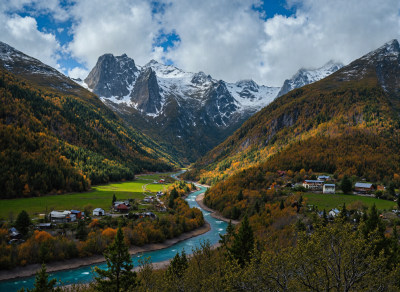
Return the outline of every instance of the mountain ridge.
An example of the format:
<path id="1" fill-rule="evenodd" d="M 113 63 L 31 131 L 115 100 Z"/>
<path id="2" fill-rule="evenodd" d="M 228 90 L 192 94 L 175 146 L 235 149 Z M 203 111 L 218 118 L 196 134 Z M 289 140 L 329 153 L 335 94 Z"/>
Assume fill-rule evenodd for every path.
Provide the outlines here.
<path id="1" fill-rule="evenodd" d="M 297 71 L 290 79 L 286 79 L 283 84 L 277 96 L 278 97 L 283 95 L 297 88 L 313 83 L 326 77 L 332 74 L 344 66 L 342 63 L 336 62 L 331 60 L 323 66 L 319 68 L 315 69 L 310 69 L 302 68 Z"/>
<path id="2" fill-rule="evenodd" d="M 125 55 L 115 56 L 107 54 L 100 57 L 96 65 L 85 80 L 88 86 L 93 92 L 98 94 L 103 102 L 120 115 L 131 125 L 144 132 L 161 143 L 165 143 L 186 163 L 192 162 L 202 155 L 208 150 L 220 142 L 237 128 L 249 117 L 274 98 L 279 89 L 258 85 L 252 80 L 241 81 L 236 83 L 227 83 L 221 80 L 216 80 L 203 72 L 193 73 L 187 72 L 170 65 L 164 65 L 153 60 L 142 66 L 136 66 L 129 72 L 125 69 L 124 74 L 120 74 L 121 62 L 134 64 L 134 61 Z M 107 70 L 111 68 L 109 75 L 119 75 L 119 86 L 123 86 L 124 91 L 120 90 L 117 94 L 105 85 L 113 83 L 114 78 L 107 80 L 98 69 Z M 112 66 L 107 62 L 112 59 Z M 97 84 L 93 83 L 97 79 Z"/>
<path id="3" fill-rule="evenodd" d="M 94 93 L 98 94 L 103 102 L 114 111 L 123 117 L 127 123 L 149 135 L 154 139 L 167 146 L 186 163 L 193 162 L 220 143 L 254 114 L 274 100 L 281 88 L 259 85 L 251 79 L 243 80 L 232 83 L 214 79 L 203 72 L 193 73 L 184 71 L 172 65 L 165 65 L 153 60 L 142 66 L 136 65 L 134 61 L 125 54 L 120 56 L 106 54 L 99 57 L 98 61 L 85 80 L 86 84 Z M 326 76 L 327 72 L 321 69 L 320 74 L 312 79 L 303 81 L 303 84 L 317 80 L 319 76 Z M 131 64 L 130 70 L 121 70 L 127 63 Z M 115 87 L 110 86 L 116 80 L 115 76 L 119 77 Z M 103 75 L 102 70 L 112 70 Z M 329 73 L 334 70 L 331 64 Z M 105 75 L 112 76 L 109 80 Z"/>
<path id="4" fill-rule="evenodd" d="M 249 119 L 230 137 L 211 151 L 196 163 L 187 177 L 201 178 L 209 183 L 215 183 L 220 180 L 248 168 L 263 165 L 265 171 L 294 169 L 298 170 L 302 168 L 322 171 L 339 172 L 343 174 L 364 176 L 371 179 L 382 179 L 400 171 L 389 159 L 400 162 L 397 152 L 400 122 L 399 117 L 400 110 L 399 93 L 400 48 L 396 39 L 352 62 L 326 78 L 290 92 L 280 97 Z M 341 156 L 327 141 L 342 151 Z M 359 143 L 350 143 L 352 138 Z M 366 149 L 360 150 L 360 146 Z"/>
<path id="5" fill-rule="evenodd" d="M 96 96 L 56 70 L 3 43 L 0 43 L 0 136 L 4 138 L 0 144 L 0 160 L 2 164 L 0 186 L 0 197 L 30 196 L 69 191 L 78 191 L 87 190 L 91 183 L 95 184 L 134 178 L 134 174 L 143 171 L 152 171 L 171 170 L 179 164 L 164 148 L 148 137 L 128 126 Z"/>

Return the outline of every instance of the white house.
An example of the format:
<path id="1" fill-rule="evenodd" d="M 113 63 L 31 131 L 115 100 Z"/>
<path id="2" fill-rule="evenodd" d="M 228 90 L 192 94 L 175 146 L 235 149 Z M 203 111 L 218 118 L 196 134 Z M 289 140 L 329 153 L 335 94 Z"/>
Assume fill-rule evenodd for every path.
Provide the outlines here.
<path id="1" fill-rule="evenodd" d="M 53 222 L 60 223 L 71 222 L 76 221 L 76 215 L 71 213 L 71 211 L 52 211 L 50 214 L 50 220 Z"/>
<path id="2" fill-rule="evenodd" d="M 339 210 L 335 208 L 336 209 L 333 209 L 328 213 L 329 217 L 333 218 L 337 216 L 340 212 Z"/>
<path id="3" fill-rule="evenodd" d="M 303 187 L 307 189 L 313 190 L 315 191 L 322 190 L 324 182 L 319 180 L 305 180 L 303 183 Z"/>
<path id="4" fill-rule="evenodd" d="M 335 194 L 335 184 L 324 184 L 323 187 L 323 193 L 326 194 Z"/>
<path id="5" fill-rule="evenodd" d="M 104 210 L 100 208 L 97 208 L 93 210 L 93 216 L 101 216 L 105 215 L 105 211 Z"/>
<path id="6" fill-rule="evenodd" d="M 318 180 L 325 181 L 330 180 L 330 176 L 326 175 L 321 175 L 317 177 Z"/>

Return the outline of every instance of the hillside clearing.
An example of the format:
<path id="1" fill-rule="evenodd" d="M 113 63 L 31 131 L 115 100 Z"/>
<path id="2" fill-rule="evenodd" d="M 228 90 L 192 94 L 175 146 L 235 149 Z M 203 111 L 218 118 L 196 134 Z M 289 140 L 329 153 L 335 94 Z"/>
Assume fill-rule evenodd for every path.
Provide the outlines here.
<path id="1" fill-rule="evenodd" d="M 391 210 L 396 206 L 396 202 L 369 197 L 353 195 L 335 194 L 321 194 L 307 193 L 302 196 L 307 199 L 306 201 L 308 205 L 312 205 L 317 206 L 319 210 L 327 209 L 327 211 L 334 208 L 341 208 L 344 202 L 347 206 L 353 202 L 360 201 L 369 207 L 375 204 L 379 210 Z"/>

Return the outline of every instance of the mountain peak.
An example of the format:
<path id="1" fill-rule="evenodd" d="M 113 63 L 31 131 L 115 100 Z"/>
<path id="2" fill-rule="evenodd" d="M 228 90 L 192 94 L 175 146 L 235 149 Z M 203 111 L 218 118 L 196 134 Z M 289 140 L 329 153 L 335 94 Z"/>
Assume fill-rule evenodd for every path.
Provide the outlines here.
<path id="1" fill-rule="evenodd" d="M 153 59 L 152 59 L 144 66 L 147 67 L 157 65 L 165 65 L 163 64 L 162 64 Z"/>
<path id="2" fill-rule="evenodd" d="M 310 69 L 302 68 L 293 75 L 291 79 L 287 79 L 284 83 L 279 93 L 278 92 L 278 97 L 283 95 L 294 89 L 299 88 L 303 86 L 320 80 L 332 74 L 340 69 L 344 66 L 342 63 L 331 60 L 321 67 L 316 69 Z"/>
<path id="3" fill-rule="evenodd" d="M 132 90 L 131 86 L 135 81 L 139 71 L 136 66 L 134 60 L 130 58 L 125 54 L 119 56 L 115 56 L 112 54 L 108 53 L 99 57 L 95 66 L 91 71 L 85 80 L 85 82 L 91 90 L 101 97 L 121 99 L 125 97 L 129 100 L 129 96 Z"/>
<path id="4" fill-rule="evenodd" d="M 394 39 L 386 43 L 377 49 L 361 57 L 362 60 L 379 61 L 381 61 L 386 58 L 395 58 L 399 57 L 400 53 L 400 47 L 399 43 L 397 39 Z"/>

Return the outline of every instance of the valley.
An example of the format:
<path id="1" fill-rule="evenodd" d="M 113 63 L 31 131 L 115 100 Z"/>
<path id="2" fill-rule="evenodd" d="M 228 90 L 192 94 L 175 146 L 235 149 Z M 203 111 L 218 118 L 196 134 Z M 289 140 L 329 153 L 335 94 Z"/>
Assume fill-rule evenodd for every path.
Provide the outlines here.
<path id="1" fill-rule="evenodd" d="M 215 79 L 203 72 L 191 73 L 153 60 L 141 67 L 126 55 L 102 54 L 85 80 L 72 80 L 50 67 L 5 44 L 0 42 L 1 138 L 0 205 L 0 269 L 4 271 L 44 262 L 50 265 L 65 260 L 97 258 L 95 272 L 89 272 L 92 266 L 55 273 L 51 276 L 72 283 L 92 283 L 77 287 L 83 291 L 98 291 L 102 285 L 118 285 L 112 274 L 98 279 L 99 269 L 109 270 L 115 248 L 125 257 L 129 291 L 138 287 L 146 291 L 198 291 L 205 287 L 231 291 L 250 286 L 255 291 L 268 289 L 280 291 L 318 290 L 334 282 L 348 290 L 396 290 L 400 249 L 398 233 L 400 173 L 400 78 L 400 45 L 395 39 L 345 65 L 331 61 L 319 69 L 301 69 L 281 87 L 268 87 L 245 79 L 234 83 Z M 358 275 L 353 282 L 335 278 L 335 272 L 321 272 L 337 260 L 336 247 L 346 255 L 337 269 Z M 168 248 L 144 254 L 153 257 L 143 262 L 143 257 L 131 256 L 132 250 L 153 244 Z M 32 278 L 2 282 L 0 288 L 37 285 Z M 196 202 L 196 197 L 204 194 L 205 211 Z M 190 163 L 188 172 L 176 173 L 177 169 Z M 130 273 L 132 261 L 137 266 L 137 274 Z M 166 261 L 158 270 L 150 264 Z M 210 211 L 218 211 L 219 218 L 210 217 Z M 326 246 L 331 246 L 334 251 L 326 251 Z M 179 173 L 183 180 L 174 180 Z M 107 263 L 101 263 L 103 253 Z"/>

